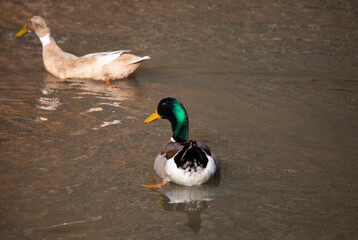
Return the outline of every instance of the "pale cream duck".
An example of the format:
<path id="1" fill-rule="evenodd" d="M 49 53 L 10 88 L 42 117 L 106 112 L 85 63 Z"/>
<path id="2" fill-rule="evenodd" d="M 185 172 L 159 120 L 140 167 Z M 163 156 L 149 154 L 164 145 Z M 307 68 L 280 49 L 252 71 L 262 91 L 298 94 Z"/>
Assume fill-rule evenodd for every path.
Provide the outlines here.
<path id="1" fill-rule="evenodd" d="M 141 57 L 128 53 L 128 50 L 124 50 L 109 52 L 94 53 L 78 57 L 72 54 L 63 51 L 56 43 L 54 39 L 51 35 L 50 29 L 42 18 L 38 16 L 34 16 L 28 20 L 24 27 L 14 36 L 19 37 L 29 32 L 34 32 L 39 38 L 43 47 L 43 60 L 46 70 L 55 76 L 63 79 L 70 78 L 85 78 L 97 80 L 104 80 L 107 82 L 112 79 L 121 79 L 126 78 L 136 70 L 144 60 L 150 59 L 150 56 Z"/>

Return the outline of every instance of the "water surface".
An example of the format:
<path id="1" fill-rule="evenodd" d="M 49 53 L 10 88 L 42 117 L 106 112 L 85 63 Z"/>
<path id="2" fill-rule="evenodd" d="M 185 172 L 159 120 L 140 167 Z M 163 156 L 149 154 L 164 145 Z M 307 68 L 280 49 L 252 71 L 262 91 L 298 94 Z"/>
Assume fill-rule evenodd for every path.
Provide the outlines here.
<path id="1" fill-rule="evenodd" d="M 357 238 L 358 210 L 357 158 L 358 44 L 358 7 L 355 1 L 257 1 L 85 1 L 4 1 L 0 2 L 0 152 L 0 239 L 353 239 Z M 222 165 L 221 178 L 212 183 L 188 189 L 171 183 L 160 190 L 148 190 L 139 185 L 160 181 L 152 169 L 155 157 L 171 136 L 170 124 L 164 120 L 145 125 L 143 120 L 152 113 L 161 99 L 168 96 L 176 97 L 182 101 L 190 117 L 190 138 L 206 142 L 220 159 Z M 79 55 L 95 52 L 128 49 L 137 55 L 153 57 L 128 79 L 112 81 L 110 88 L 98 81 L 74 79 L 63 81 L 50 75 L 43 67 L 40 41 L 31 33 L 19 39 L 12 38 L 30 16 L 41 15 L 46 19 L 59 46 L 66 51 Z"/>

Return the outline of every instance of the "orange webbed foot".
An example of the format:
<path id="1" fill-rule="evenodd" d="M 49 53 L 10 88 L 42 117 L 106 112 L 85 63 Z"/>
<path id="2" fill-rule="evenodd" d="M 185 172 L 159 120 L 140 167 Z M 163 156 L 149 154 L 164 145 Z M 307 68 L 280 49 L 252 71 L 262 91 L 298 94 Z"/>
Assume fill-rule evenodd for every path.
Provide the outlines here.
<path id="1" fill-rule="evenodd" d="M 151 188 L 160 188 L 165 185 L 167 184 L 167 182 L 163 182 L 159 184 L 149 185 L 142 184 L 140 185 L 146 187 Z"/>

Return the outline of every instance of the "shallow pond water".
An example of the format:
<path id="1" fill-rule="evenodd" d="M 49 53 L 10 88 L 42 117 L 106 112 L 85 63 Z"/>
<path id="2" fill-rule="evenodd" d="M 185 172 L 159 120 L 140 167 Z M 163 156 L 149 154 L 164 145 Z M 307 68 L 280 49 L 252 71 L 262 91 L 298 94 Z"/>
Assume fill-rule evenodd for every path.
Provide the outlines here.
<path id="1" fill-rule="evenodd" d="M 354 1 L 253 1 L 96 1 L 5 1 L 0 2 L 0 77 L 0 239 L 354 239 L 358 237 L 358 184 L 357 180 L 358 102 L 358 4 Z M 184 103 L 190 119 L 190 138 L 206 142 L 222 162 L 221 178 L 211 183 L 191 188 L 170 184 L 159 190 L 149 190 L 139 185 L 160 181 L 153 169 L 154 159 L 171 135 L 170 124 L 164 120 L 145 125 L 143 120 L 152 113 L 161 99 L 168 96 L 176 97 Z M 136 73 L 128 79 L 112 81 L 109 87 L 102 82 L 74 79 L 63 81 L 52 76 L 43 67 L 40 42 L 34 34 L 28 34 L 18 40 L 13 37 L 30 16 L 39 15 L 46 19 L 59 46 L 66 51 L 79 55 L 95 52 L 128 49 L 139 56 L 150 55 L 152 59 L 144 63 Z"/>

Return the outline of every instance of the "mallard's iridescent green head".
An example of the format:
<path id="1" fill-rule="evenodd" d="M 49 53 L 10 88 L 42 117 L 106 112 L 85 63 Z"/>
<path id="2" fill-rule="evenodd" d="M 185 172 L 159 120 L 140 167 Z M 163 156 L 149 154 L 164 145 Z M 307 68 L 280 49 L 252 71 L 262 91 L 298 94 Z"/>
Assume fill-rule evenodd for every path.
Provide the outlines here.
<path id="1" fill-rule="evenodd" d="M 184 142 L 188 141 L 189 129 L 189 122 L 187 114 L 185 109 L 183 105 L 177 99 L 168 97 L 161 100 L 158 105 L 157 109 L 154 114 L 153 114 L 144 121 L 147 123 L 159 119 L 166 119 L 170 121 L 172 127 L 173 135 L 173 139 L 178 142 Z"/>

